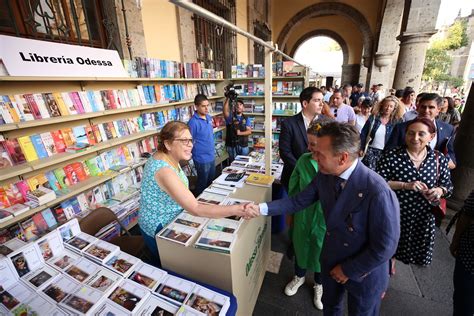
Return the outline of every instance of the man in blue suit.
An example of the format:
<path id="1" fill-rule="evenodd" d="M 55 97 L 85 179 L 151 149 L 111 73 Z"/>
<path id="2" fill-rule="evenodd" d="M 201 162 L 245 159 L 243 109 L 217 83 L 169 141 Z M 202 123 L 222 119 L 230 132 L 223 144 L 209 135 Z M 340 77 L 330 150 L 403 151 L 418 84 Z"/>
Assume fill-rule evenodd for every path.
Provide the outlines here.
<path id="1" fill-rule="evenodd" d="M 442 104 L 443 99 L 437 93 L 426 93 L 418 100 L 417 109 L 418 117 L 425 117 L 431 119 L 435 124 L 437 132 L 436 131 L 436 136 L 430 143 L 430 147 L 444 153 L 449 159 L 449 166 L 451 169 L 455 168 L 455 162 L 456 162 L 453 145 L 454 141 L 454 127 L 451 125 L 436 119 L 439 113 L 439 109 Z M 388 150 L 405 144 L 405 139 L 406 127 L 409 121 L 406 121 L 395 125 L 389 138 L 383 150 Z"/>
<path id="2" fill-rule="evenodd" d="M 321 256 L 322 280 L 324 291 L 322 299 L 324 306 L 324 315 L 344 315 L 343 298 L 346 290 L 348 294 L 348 307 L 349 315 L 378 315 L 382 293 L 387 289 L 389 277 L 389 262 L 397 247 L 400 232 L 399 221 L 399 204 L 395 194 L 389 187 L 384 179 L 358 161 L 358 154 L 360 143 L 359 133 L 353 126 L 344 123 L 330 122 L 321 127 L 317 135 L 317 148 L 315 156 L 320 171 L 307 188 L 295 196 L 257 205 L 250 204 L 246 206 L 249 214 L 274 215 L 296 212 L 305 208 L 319 199 L 323 208 L 327 229 Z"/>

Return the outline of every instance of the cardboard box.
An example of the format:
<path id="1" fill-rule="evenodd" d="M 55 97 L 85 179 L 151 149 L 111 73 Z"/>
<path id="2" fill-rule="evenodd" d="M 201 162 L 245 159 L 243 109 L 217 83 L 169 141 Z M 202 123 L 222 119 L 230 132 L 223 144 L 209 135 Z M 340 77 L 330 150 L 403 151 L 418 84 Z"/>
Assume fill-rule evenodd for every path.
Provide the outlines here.
<path id="1" fill-rule="evenodd" d="M 236 297 L 238 306 L 237 315 L 252 315 L 253 310 L 265 275 L 271 244 L 271 217 L 259 217 L 243 223 L 238 231 L 238 238 L 231 254 L 227 254 L 194 248 L 191 244 L 189 248 L 161 238 L 156 238 L 160 255 L 161 262 L 163 267 L 190 278 L 230 292 Z M 254 201 L 258 203 L 271 200 L 271 188 L 246 185 L 242 188 L 237 190 L 232 197 Z"/>

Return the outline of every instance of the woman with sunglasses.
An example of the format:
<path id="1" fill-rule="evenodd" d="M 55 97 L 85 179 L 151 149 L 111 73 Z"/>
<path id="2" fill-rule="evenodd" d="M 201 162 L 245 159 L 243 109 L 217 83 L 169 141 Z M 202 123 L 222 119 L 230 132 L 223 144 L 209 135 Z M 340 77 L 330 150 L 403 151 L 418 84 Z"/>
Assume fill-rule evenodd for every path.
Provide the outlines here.
<path id="1" fill-rule="evenodd" d="M 361 156 L 363 157 L 362 162 L 368 167 L 373 170 L 375 170 L 377 163 L 388 140 L 392 131 L 393 126 L 397 123 L 401 121 L 403 114 L 403 110 L 397 97 L 391 96 L 387 96 L 374 106 L 373 113 L 367 120 L 361 132 Z"/>
<path id="2" fill-rule="evenodd" d="M 141 189 L 141 198 L 138 222 L 147 246 L 155 257 L 156 264 L 160 265 L 159 254 L 154 236 L 180 213 L 185 210 L 193 215 L 214 218 L 219 218 L 231 216 L 238 216 L 245 217 L 244 205 L 221 206 L 200 204 L 188 188 L 188 180 L 178 162 L 190 160 L 193 146 L 193 140 L 188 125 L 178 121 L 167 122 L 160 133 L 160 139 L 157 152 L 151 156 L 145 165 Z"/>

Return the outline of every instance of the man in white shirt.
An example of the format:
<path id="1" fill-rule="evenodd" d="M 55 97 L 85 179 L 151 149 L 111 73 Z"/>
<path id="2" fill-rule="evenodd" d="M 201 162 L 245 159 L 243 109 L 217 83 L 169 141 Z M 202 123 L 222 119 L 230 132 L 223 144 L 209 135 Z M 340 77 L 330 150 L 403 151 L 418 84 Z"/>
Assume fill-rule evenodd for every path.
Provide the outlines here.
<path id="1" fill-rule="evenodd" d="M 354 126 L 356 118 L 355 113 L 352 107 L 348 105 L 343 103 L 343 95 L 341 91 L 339 90 L 335 90 L 333 94 L 333 103 L 331 107 L 332 114 L 334 115 L 336 121 L 343 123 L 348 123 Z"/>

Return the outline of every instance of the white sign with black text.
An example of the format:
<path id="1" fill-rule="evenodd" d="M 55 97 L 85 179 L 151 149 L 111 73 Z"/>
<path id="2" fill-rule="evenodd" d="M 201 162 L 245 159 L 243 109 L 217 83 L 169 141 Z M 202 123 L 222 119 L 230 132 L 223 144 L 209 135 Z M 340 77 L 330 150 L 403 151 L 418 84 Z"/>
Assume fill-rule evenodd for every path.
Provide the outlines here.
<path id="1" fill-rule="evenodd" d="M 117 51 L 74 45 L 65 44 L 8 36 L 0 35 L 0 56 L 10 76 L 38 76 L 61 77 L 128 77 Z"/>

